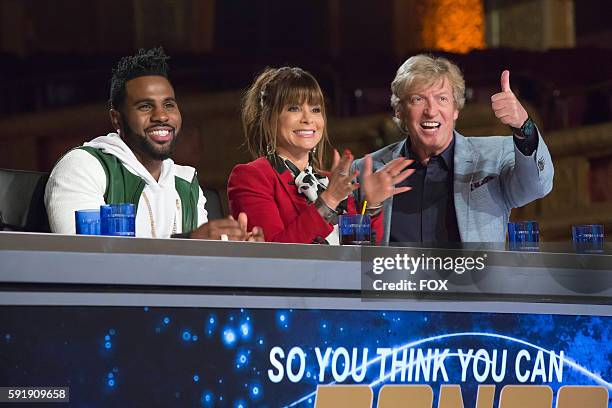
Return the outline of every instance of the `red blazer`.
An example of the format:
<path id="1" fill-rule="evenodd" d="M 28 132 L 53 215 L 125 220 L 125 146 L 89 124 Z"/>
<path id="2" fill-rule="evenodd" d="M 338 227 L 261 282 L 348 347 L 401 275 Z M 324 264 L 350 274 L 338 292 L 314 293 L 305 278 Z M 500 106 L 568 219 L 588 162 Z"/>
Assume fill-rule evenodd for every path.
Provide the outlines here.
<path id="1" fill-rule="evenodd" d="M 236 165 L 230 175 L 228 182 L 228 193 L 230 212 L 236 218 L 241 211 L 248 215 L 248 230 L 257 225 L 263 228 L 266 240 L 270 242 L 304 243 L 308 244 L 322 240 L 333 231 L 333 226 L 325 221 L 318 212 L 314 204 L 309 202 L 304 195 L 298 194 L 293 175 L 284 165 L 274 168 L 267 158 L 261 157 L 249 163 Z M 372 228 L 376 232 L 377 242 L 382 236 L 382 213 L 372 218 Z M 352 195 L 348 197 L 348 213 L 356 214 L 356 207 Z"/>

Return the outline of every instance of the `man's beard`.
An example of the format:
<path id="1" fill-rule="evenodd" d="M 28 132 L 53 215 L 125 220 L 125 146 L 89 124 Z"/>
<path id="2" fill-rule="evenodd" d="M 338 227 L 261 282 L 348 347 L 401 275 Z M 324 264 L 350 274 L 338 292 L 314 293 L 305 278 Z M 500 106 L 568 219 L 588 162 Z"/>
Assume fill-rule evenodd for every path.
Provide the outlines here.
<path id="1" fill-rule="evenodd" d="M 170 158 L 174 151 L 178 136 L 176 129 L 173 129 L 174 134 L 172 139 L 169 144 L 162 146 L 159 145 L 147 138 L 146 135 L 142 135 L 132 130 L 128 123 L 122 118 L 121 120 L 123 129 L 125 133 L 122 135 L 126 143 L 131 149 L 144 154 L 153 159 L 162 161 Z"/>

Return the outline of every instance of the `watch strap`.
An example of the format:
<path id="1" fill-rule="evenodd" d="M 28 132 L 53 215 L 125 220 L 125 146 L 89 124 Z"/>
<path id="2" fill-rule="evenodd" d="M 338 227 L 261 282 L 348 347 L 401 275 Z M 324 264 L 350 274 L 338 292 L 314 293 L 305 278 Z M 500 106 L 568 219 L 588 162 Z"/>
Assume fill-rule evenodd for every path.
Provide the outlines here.
<path id="1" fill-rule="evenodd" d="M 511 127 L 512 133 L 516 136 L 520 138 L 527 138 L 531 137 L 536 134 L 536 129 L 535 124 L 531 118 L 532 117 L 528 117 L 520 128 Z"/>

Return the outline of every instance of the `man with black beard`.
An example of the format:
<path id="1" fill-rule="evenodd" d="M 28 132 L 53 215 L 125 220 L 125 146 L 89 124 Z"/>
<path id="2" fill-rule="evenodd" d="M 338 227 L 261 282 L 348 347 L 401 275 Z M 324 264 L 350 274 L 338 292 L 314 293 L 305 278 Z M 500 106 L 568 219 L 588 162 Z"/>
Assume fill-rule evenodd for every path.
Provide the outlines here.
<path id="1" fill-rule="evenodd" d="M 116 132 L 96 138 L 68 152 L 54 167 L 45 191 L 45 202 L 52 232 L 75 234 L 75 210 L 98 208 L 102 204 L 133 203 L 136 207 L 136 236 L 165 238 L 178 235 L 204 239 L 263 240 L 263 232 L 258 226 L 248 233 L 246 215 L 241 213 L 237 220 L 230 218 L 208 222 L 204 198 L 194 167 L 176 165 L 170 158 L 180 133 L 182 120 L 172 85 L 168 81 L 166 55 L 161 47 L 148 50 L 139 50 L 135 55 L 122 58 L 113 71 L 110 96 L 110 120 Z"/>

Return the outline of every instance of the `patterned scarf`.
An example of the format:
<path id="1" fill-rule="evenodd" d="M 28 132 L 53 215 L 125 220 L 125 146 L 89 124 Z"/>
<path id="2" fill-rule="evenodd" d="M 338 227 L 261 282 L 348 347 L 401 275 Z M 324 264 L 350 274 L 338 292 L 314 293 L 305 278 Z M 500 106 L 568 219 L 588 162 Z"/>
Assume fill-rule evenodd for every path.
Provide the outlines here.
<path id="1" fill-rule="evenodd" d="M 309 202 L 315 202 L 319 194 L 326 190 L 329 182 L 328 178 L 313 171 L 312 165 L 309 163 L 303 171 L 301 171 L 289 160 L 281 157 L 284 163 L 294 176 L 294 182 L 299 193 L 305 196 Z"/>
<path id="2" fill-rule="evenodd" d="M 309 202 L 315 202 L 320 194 L 327 189 L 329 182 L 328 177 L 322 175 L 313 170 L 311 162 L 309 162 L 305 169 L 301 171 L 288 159 L 278 156 L 279 158 L 291 172 L 294 177 L 294 182 L 297 188 L 298 193 L 304 195 Z M 339 205 L 336 210 L 340 214 L 346 213 L 347 207 L 347 202 L 345 198 Z"/>

